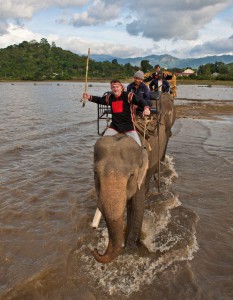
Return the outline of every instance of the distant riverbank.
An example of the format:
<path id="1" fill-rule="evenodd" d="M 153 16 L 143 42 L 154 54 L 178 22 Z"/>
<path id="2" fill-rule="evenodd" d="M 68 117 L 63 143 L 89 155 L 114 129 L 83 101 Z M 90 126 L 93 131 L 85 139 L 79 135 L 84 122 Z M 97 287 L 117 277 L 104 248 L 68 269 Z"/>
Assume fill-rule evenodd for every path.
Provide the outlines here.
<path id="1" fill-rule="evenodd" d="M 182 79 L 177 79 L 177 85 L 181 84 L 184 85 L 206 85 L 211 87 L 212 85 L 216 85 L 232 87 L 233 89 L 233 79 L 232 81 L 228 81 L 212 80 L 200 80 Z"/>
<path id="2" fill-rule="evenodd" d="M 206 85 L 210 87 L 213 85 L 216 86 L 216 85 L 223 86 L 232 87 L 233 89 L 233 80 L 231 81 L 210 80 L 203 80 L 185 79 L 177 79 L 177 85 Z M 85 82 L 85 79 L 80 79 L 60 80 L 48 80 L 38 81 L 18 80 L 6 80 L 0 79 L 0 83 L 4 83 L 4 82 L 8 83 L 21 82 L 31 82 L 35 83 L 46 82 Z M 89 78 L 88 81 L 89 85 L 93 82 L 98 82 L 107 83 L 112 80 L 110 79 L 112 78 L 105 79 L 107 78 L 99 78 L 101 79 L 93 78 Z M 132 79 L 134 78 L 128 78 L 126 79 L 119 79 L 124 83 L 128 83 L 134 80 Z"/>
<path id="3" fill-rule="evenodd" d="M 180 105 L 176 105 L 176 110 L 177 118 L 182 118 L 203 119 L 220 119 L 222 115 L 223 116 L 229 115 L 233 116 L 233 99 L 231 103 L 230 103 L 222 101 L 216 101 L 215 103 L 211 103 L 207 104 L 206 102 L 204 103 L 200 101 L 199 103 L 187 103 Z"/>

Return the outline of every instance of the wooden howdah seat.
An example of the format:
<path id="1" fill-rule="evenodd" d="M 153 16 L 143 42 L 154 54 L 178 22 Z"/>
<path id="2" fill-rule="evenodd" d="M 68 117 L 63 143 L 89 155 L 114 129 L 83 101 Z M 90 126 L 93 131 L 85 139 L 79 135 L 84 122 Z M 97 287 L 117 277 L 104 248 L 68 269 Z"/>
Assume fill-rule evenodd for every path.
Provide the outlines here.
<path id="1" fill-rule="evenodd" d="M 98 104 L 97 107 L 97 127 L 98 135 L 103 135 L 103 133 L 108 125 L 110 124 L 111 120 L 111 110 L 110 106 L 102 105 L 103 104 Z M 155 117 L 152 119 L 157 119 L 157 117 L 156 117 L 158 113 L 157 110 L 157 105 L 156 103 L 159 97 L 158 96 L 157 100 L 151 100 L 152 104 L 151 108 L 150 109 L 151 115 Z M 136 117 L 137 121 L 136 128 L 139 132 L 139 128 L 143 126 L 144 122 L 142 116 L 142 112 L 140 111 L 138 111 Z M 105 120 L 105 122 L 101 122 L 104 120 Z M 139 126 L 137 126 L 138 123 Z M 154 125 L 151 126 L 154 127 Z"/>

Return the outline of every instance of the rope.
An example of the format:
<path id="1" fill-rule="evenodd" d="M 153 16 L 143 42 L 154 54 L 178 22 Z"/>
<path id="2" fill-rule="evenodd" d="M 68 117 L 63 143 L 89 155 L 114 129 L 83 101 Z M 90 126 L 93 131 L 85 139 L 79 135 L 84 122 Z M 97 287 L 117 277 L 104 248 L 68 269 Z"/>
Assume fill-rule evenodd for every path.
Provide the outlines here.
<path id="1" fill-rule="evenodd" d="M 144 117 L 145 119 L 144 129 L 143 134 L 143 146 L 145 146 L 146 135 L 147 129 L 148 123 L 149 125 L 150 119 L 148 117 Z"/>
<path id="2" fill-rule="evenodd" d="M 157 126 L 158 142 L 158 172 L 157 170 L 158 178 L 158 191 L 160 194 L 160 145 L 159 130 L 160 125 L 159 118 L 158 116 L 157 122 Z"/>

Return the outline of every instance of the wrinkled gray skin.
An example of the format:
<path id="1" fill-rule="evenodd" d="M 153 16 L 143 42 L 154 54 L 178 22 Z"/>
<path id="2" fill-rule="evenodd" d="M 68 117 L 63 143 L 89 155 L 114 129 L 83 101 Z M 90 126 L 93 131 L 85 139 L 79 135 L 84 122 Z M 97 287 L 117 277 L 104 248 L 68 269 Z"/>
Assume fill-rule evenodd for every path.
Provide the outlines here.
<path id="1" fill-rule="evenodd" d="M 146 192 L 148 191 L 149 183 L 152 176 L 156 173 L 158 164 L 158 136 L 150 136 L 149 141 L 151 150 L 148 149 L 148 143 L 146 150 L 138 145 L 133 139 L 123 134 L 116 134 L 118 135 L 102 137 L 96 141 L 94 152 L 94 172 L 95 184 L 97 195 L 97 205 L 105 219 L 109 235 L 109 243 L 104 255 L 100 255 L 96 248 L 92 253 L 97 262 L 108 263 L 118 256 L 121 250 L 124 239 L 123 229 L 124 223 L 124 213 L 126 207 L 127 209 L 127 225 L 125 241 L 125 247 L 129 249 L 133 249 L 138 247 L 140 243 L 140 237 L 143 219 Z M 159 130 L 159 156 L 161 161 L 165 156 L 168 140 L 171 134 L 171 128 L 175 119 L 175 114 L 172 99 L 166 94 L 162 94 L 158 107 L 161 115 L 161 124 Z"/>

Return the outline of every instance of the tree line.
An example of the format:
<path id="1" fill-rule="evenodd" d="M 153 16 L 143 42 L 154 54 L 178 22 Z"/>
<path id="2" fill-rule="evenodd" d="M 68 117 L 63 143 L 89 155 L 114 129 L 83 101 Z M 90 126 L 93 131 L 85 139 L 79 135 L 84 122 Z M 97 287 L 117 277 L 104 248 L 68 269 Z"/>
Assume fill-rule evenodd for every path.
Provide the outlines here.
<path id="1" fill-rule="evenodd" d="M 199 66 L 198 70 L 197 71 L 197 75 L 199 79 L 209 79 L 214 77 L 215 78 L 218 80 L 233 80 L 233 63 L 227 64 L 222 63 L 224 62 L 216 62 L 214 63 L 210 63 L 203 65 Z"/>
<path id="2" fill-rule="evenodd" d="M 73 79 L 78 80 L 84 80 L 86 69 L 87 56 L 78 55 L 56 46 L 56 45 L 53 41 L 50 45 L 47 39 L 43 38 L 38 43 L 35 39 L 29 42 L 25 41 L 17 45 L 11 45 L 3 49 L 0 49 L 0 80 L 69 80 Z M 154 66 L 150 65 L 149 60 L 141 60 L 141 67 L 133 66 L 129 63 L 122 65 L 118 63 L 117 59 L 113 59 L 112 62 L 107 61 L 103 62 L 97 62 L 91 59 L 89 62 L 88 79 L 119 79 L 124 80 L 132 77 L 135 72 L 140 69 L 145 73 L 149 73 L 154 71 Z M 215 79 L 228 80 L 233 80 L 233 63 L 226 65 L 220 62 L 216 62 L 215 64 L 208 64 L 200 66 L 194 75 L 190 75 L 191 78 L 195 77 L 195 79 L 206 79 L 211 78 L 214 73 L 216 75 Z M 175 68 L 170 70 L 171 72 L 176 73 L 182 72 L 184 69 Z"/>

